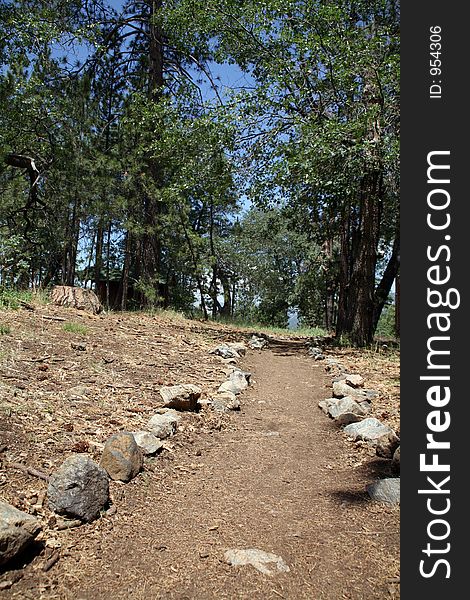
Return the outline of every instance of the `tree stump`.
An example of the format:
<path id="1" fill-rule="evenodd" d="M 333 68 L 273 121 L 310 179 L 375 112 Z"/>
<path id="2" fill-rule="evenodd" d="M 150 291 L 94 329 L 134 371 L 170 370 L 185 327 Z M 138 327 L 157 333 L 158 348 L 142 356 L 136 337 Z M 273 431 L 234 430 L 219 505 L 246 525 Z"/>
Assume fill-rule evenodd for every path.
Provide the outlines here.
<path id="1" fill-rule="evenodd" d="M 98 314 L 104 309 L 95 293 L 91 290 L 69 286 L 56 286 L 52 289 L 51 296 L 51 300 L 53 304 L 60 306 L 72 307 L 81 310 Z"/>

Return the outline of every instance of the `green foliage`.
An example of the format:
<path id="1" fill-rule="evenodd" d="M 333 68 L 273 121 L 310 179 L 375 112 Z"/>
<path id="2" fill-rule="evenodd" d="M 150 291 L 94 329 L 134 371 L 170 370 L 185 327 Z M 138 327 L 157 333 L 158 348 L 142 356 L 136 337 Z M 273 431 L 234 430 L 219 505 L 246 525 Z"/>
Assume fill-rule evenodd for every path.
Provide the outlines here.
<path id="1" fill-rule="evenodd" d="M 191 313 L 197 301 L 204 317 L 235 317 L 285 327 L 289 309 L 296 308 L 303 326 L 334 326 L 360 343 L 369 338 L 375 324 L 366 316 L 379 314 L 391 281 L 374 290 L 376 276 L 396 257 L 398 229 L 399 85 L 399 7 L 394 0 L 333 1 L 251 0 L 217 0 L 209 5 L 193 0 L 170 0 L 166 2 L 125 2 L 118 10 L 109 2 L 13 0 L 0 6 L 0 285 L 12 288 L 45 287 L 55 284 L 111 283 L 119 288 L 113 307 L 171 307 Z M 246 77 L 244 89 L 227 89 L 211 72 L 229 64 Z M 36 170 L 12 166 L 11 155 L 27 157 Z M 256 207 L 237 220 L 240 205 L 245 198 Z M 365 298 L 372 306 L 359 309 L 358 298 Z"/>
<path id="2" fill-rule="evenodd" d="M 5 335 L 10 334 L 11 330 L 11 328 L 7 325 L 0 323 L 0 335 Z"/>
<path id="3" fill-rule="evenodd" d="M 0 309 L 6 309 L 15 310 L 21 307 L 21 302 L 29 303 L 32 299 L 32 293 L 28 291 L 12 289 L 7 288 L 3 286 L 0 286 Z"/>
<path id="4" fill-rule="evenodd" d="M 376 331 L 376 336 L 387 338 L 396 338 L 395 324 L 395 305 L 389 303 L 385 308 L 380 317 Z"/>
<path id="5" fill-rule="evenodd" d="M 87 335 L 88 333 L 88 329 L 83 325 L 78 323 L 68 322 L 70 323 L 65 323 L 62 328 L 64 332 L 82 335 Z"/>

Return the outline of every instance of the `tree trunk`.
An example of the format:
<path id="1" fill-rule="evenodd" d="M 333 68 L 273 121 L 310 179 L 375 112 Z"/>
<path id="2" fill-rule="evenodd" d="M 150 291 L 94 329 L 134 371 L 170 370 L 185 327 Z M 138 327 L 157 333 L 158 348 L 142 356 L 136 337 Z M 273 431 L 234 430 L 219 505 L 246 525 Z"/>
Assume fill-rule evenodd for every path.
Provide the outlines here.
<path id="1" fill-rule="evenodd" d="M 126 231 L 125 242 L 124 259 L 122 275 L 122 283 L 121 306 L 121 310 L 124 311 L 127 309 L 127 304 L 129 281 L 130 260 L 131 252 L 131 236 L 129 231 Z"/>
<path id="2" fill-rule="evenodd" d="M 341 295 L 342 299 L 341 314 L 338 318 L 336 336 L 346 336 L 354 346 L 363 347 L 372 343 L 375 330 L 375 274 L 377 262 L 377 249 L 379 237 L 380 221 L 380 209 L 381 173 L 375 170 L 364 176 L 362 188 L 358 229 L 352 234 L 351 273 L 348 281 L 343 271 L 341 280 L 342 286 Z"/>
<path id="3" fill-rule="evenodd" d="M 161 262 L 160 219 L 161 207 L 155 198 L 148 196 L 144 199 L 144 210 L 143 221 L 145 232 L 142 237 L 142 277 L 144 284 L 152 287 L 156 293 L 156 303 L 161 304 L 161 287 L 159 281 L 161 273 Z M 150 102 L 158 102 L 162 95 L 164 84 L 163 70 L 164 66 L 163 39 L 163 33 L 158 22 L 158 13 L 162 6 L 162 0 L 148 0 L 149 13 L 148 32 L 149 39 L 148 62 L 148 93 Z M 158 188 L 161 184 L 161 173 L 158 165 L 153 159 L 149 159 L 148 163 L 151 174 Z M 149 300 L 143 297 L 144 305 L 149 305 Z"/>
<path id="4" fill-rule="evenodd" d="M 381 280 L 376 289 L 374 303 L 374 322 L 373 324 L 374 332 L 377 327 L 381 314 L 390 293 L 394 281 L 397 276 L 399 268 L 399 264 L 400 240 L 398 231 L 393 244 L 392 252 Z"/>
<path id="5" fill-rule="evenodd" d="M 96 294 L 99 288 L 99 283 L 101 279 L 101 275 L 103 260 L 103 246 L 104 230 L 101 218 L 98 225 L 96 243 L 95 257 L 94 278 L 94 287 Z"/>

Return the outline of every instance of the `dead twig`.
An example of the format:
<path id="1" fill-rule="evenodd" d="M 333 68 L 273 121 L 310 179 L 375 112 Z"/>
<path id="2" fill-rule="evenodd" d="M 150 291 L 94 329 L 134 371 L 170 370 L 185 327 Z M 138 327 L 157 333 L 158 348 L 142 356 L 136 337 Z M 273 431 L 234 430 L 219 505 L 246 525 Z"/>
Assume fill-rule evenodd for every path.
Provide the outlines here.
<path id="1" fill-rule="evenodd" d="M 34 468 L 24 465 L 20 463 L 3 461 L 4 466 L 12 468 L 17 469 L 27 474 L 38 478 L 48 482 L 50 477 L 46 474 Z"/>
<path id="2" fill-rule="evenodd" d="M 60 557 L 60 553 L 58 552 L 52 555 L 44 564 L 42 568 L 43 571 L 46 572 L 50 570 L 58 561 Z"/>
<path id="3" fill-rule="evenodd" d="M 60 322 L 66 321 L 66 319 L 62 317 L 55 316 L 49 315 L 42 315 L 42 319 L 56 321 L 62 321 Z"/>

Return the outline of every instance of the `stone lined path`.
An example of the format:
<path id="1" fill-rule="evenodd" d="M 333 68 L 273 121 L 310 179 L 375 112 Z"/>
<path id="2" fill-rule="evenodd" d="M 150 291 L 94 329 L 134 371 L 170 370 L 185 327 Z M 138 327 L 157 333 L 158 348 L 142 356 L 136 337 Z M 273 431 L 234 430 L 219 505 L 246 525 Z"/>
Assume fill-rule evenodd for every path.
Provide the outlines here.
<path id="1" fill-rule="evenodd" d="M 42 597 L 81 600 L 233 599 L 266 600 L 279 598 L 321 600 L 398 598 L 399 509 L 370 502 L 364 487 L 378 478 L 387 463 L 380 459 L 353 469 L 350 456 L 356 451 L 318 407 L 319 401 L 330 396 L 331 379 L 326 376 L 323 366 L 309 358 L 301 345 L 291 341 L 259 352 L 251 350 L 240 366 L 253 372 L 254 384 L 241 395 L 242 411 L 230 416 L 231 429 L 197 435 L 185 449 L 177 450 L 166 477 L 148 472 L 120 489 L 118 515 L 103 518 L 84 535 L 77 533 L 76 545 L 62 557 L 51 575 L 60 583 L 49 596 L 46 589 Z M 275 566 L 268 567 L 277 573 L 269 577 L 250 566 L 229 566 L 223 556 L 228 549 L 257 549 L 280 556 L 289 569 L 277 572 Z"/>

